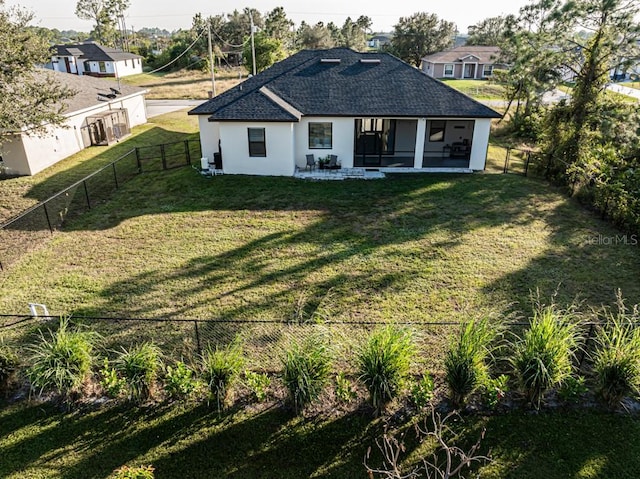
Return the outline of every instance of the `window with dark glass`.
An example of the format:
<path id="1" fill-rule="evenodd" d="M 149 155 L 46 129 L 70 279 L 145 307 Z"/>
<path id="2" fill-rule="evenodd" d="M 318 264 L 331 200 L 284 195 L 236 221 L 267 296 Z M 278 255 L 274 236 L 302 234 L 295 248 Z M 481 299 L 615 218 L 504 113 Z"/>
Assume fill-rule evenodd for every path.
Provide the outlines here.
<path id="1" fill-rule="evenodd" d="M 446 121 L 437 120 L 435 121 L 431 121 L 429 133 L 429 142 L 444 142 L 444 137 L 446 125 Z"/>
<path id="2" fill-rule="evenodd" d="M 252 157 L 265 157 L 266 153 L 265 128 L 248 128 L 249 154 Z"/>
<path id="3" fill-rule="evenodd" d="M 309 149 L 332 149 L 332 123 L 328 122 L 315 122 L 313 123 L 309 123 Z"/>

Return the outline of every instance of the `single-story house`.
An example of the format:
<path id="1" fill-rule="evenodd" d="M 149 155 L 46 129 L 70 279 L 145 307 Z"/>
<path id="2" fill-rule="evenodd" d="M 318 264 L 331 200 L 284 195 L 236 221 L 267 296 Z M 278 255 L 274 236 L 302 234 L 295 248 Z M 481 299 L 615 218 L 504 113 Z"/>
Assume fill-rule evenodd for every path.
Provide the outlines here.
<path id="1" fill-rule="evenodd" d="M 0 144 L 0 164 L 8 175 L 33 175 L 69 156 L 91 145 L 108 145 L 130 134 L 130 128 L 147 122 L 144 94 L 147 90 L 102 79 L 50 71 L 42 69 L 39 74 L 49 76 L 51 82 L 60 82 L 76 92 L 74 96 L 64 102 L 66 119 L 63 126 L 49 126 L 44 134 L 37 135 L 18 131 L 10 140 Z"/>
<path id="2" fill-rule="evenodd" d="M 393 56 L 385 53 L 359 53 L 347 48 L 336 48 L 327 50 L 303 50 L 190 111 L 190 115 L 198 115 L 203 156 L 211 159 L 219 155 L 225 173 L 237 174 L 290 176 L 306 165 L 306 155 L 314 155 L 315 160 L 334 154 L 343 168 L 399 169 L 412 171 L 433 167 L 442 167 L 481 170 L 485 167 L 491 120 L 500 117 L 498 113 Z"/>
<path id="3" fill-rule="evenodd" d="M 367 47 L 371 50 L 379 50 L 390 44 L 394 33 L 387 33 L 381 32 L 383 33 L 377 33 L 375 34 L 367 40 Z"/>
<path id="4" fill-rule="evenodd" d="M 462 45 L 449 50 L 428 55 L 422 59 L 421 70 L 431 77 L 438 78 L 469 79 L 483 79 L 491 77 L 494 69 L 506 69 L 507 65 L 499 62 L 501 52 L 499 47 L 493 46 L 470 46 Z"/>
<path id="5" fill-rule="evenodd" d="M 52 46 L 52 60 L 44 66 L 52 70 L 80 75 L 86 75 L 100 77 L 122 77 L 142 73 L 142 56 L 126 52 L 115 48 L 105 47 L 89 40 L 88 42 Z"/>

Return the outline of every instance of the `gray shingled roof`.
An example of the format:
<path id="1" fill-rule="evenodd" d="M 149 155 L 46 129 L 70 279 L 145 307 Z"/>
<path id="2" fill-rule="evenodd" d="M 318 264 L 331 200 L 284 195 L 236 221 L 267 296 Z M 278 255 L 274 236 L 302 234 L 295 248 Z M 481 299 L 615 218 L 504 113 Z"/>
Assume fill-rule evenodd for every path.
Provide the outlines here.
<path id="1" fill-rule="evenodd" d="M 104 101 L 98 99 L 98 93 L 111 94 L 110 88 L 118 89 L 118 83 L 104 78 L 97 78 L 85 75 L 80 76 L 72 74 L 45 69 L 38 69 L 36 75 L 46 75 L 49 79 L 68 87 L 76 92 L 74 96 L 64 101 L 65 108 L 63 114 L 67 115 L 96 105 L 105 104 L 108 99 Z M 127 85 L 121 82 L 119 90 L 121 94 L 116 97 L 120 98 L 135 94 L 141 94 L 147 91 L 143 88 Z"/>
<path id="2" fill-rule="evenodd" d="M 288 109 L 279 105 L 260 89 L 264 87 L 305 116 L 407 117 L 499 118 L 498 113 L 393 56 L 386 53 L 359 53 L 346 48 L 337 48 L 328 50 L 304 50 L 284 60 L 226 92 L 200 105 L 188 113 L 194 115 L 210 115 L 210 121 L 297 121 Z M 322 59 L 333 59 L 337 62 L 321 62 Z"/>
<path id="3" fill-rule="evenodd" d="M 55 45 L 51 48 L 54 56 L 74 56 L 78 57 L 82 60 L 93 61 L 118 61 L 139 58 L 143 57 L 117 49 L 103 46 L 93 42 L 84 42 L 75 44 Z"/>
<path id="4" fill-rule="evenodd" d="M 460 61 L 465 57 L 472 55 L 478 58 L 479 63 L 496 63 L 500 56 L 501 51 L 499 47 L 495 46 L 470 46 L 462 45 L 449 50 L 428 55 L 422 58 L 423 61 L 433 63 L 452 63 Z"/>

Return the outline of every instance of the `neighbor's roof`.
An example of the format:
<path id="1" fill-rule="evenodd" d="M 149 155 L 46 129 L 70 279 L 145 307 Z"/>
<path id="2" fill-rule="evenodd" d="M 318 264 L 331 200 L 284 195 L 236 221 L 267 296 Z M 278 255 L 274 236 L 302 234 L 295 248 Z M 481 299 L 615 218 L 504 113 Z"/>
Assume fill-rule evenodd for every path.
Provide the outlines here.
<path id="1" fill-rule="evenodd" d="M 139 58 L 143 57 L 117 49 L 103 46 L 93 42 L 84 42 L 74 44 L 56 45 L 52 46 L 53 56 L 74 56 L 83 60 L 94 61 L 118 61 Z"/>
<path id="2" fill-rule="evenodd" d="M 298 121 L 300 116 L 391 117 L 428 117 L 489 118 L 501 117 L 496 112 L 387 53 L 359 53 L 347 48 L 336 48 L 328 50 L 304 50 L 282 61 L 231 89 L 188 112 L 194 115 L 211 115 L 209 121 Z"/>
<path id="3" fill-rule="evenodd" d="M 92 107 L 105 104 L 109 99 L 100 100 L 98 93 L 111 94 L 111 87 L 121 92 L 114 100 L 136 94 L 143 94 L 147 91 L 143 88 L 127 85 L 121 82 L 119 90 L 117 82 L 101 78 L 97 78 L 85 75 L 80 76 L 73 74 L 44 69 L 38 69 L 36 75 L 48 75 L 48 78 L 65 86 L 76 92 L 74 96 L 64 101 L 65 107 L 63 114 L 68 115 L 81 110 Z"/>
<path id="4" fill-rule="evenodd" d="M 495 63 L 499 58 L 501 51 L 499 47 L 495 46 L 470 46 L 462 45 L 449 50 L 428 55 L 422 58 L 423 61 L 433 63 L 452 63 L 462 61 L 462 59 L 470 55 L 477 57 L 479 63 Z"/>

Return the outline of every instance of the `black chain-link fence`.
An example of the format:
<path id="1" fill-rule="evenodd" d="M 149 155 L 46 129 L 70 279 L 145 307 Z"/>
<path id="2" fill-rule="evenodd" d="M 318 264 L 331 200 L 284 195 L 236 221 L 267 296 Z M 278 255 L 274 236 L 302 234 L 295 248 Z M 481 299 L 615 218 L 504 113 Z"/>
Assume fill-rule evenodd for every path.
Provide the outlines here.
<path id="1" fill-rule="evenodd" d="M 42 202 L 23 212 L 0 226 L 0 271 L 49 237 L 53 232 L 62 228 L 65 222 L 108 200 L 119 187 L 139 174 L 144 172 L 165 170 L 190 165 L 201 156 L 200 140 L 187 140 L 179 142 L 145 147 L 134 148 L 114 161 Z"/>
<path id="2" fill-rule="evenodd" d="M 255 371 L 276 372 L 281 370 L 283 353 L 294 343 L 301 343 L 313 336 L 325 338 L 331 348 L 335 369 L 353 374 L 356 366 L 354 360 L 357 349 L 376 328 L 383 327 L 385 323 L 365 322 L 340 322 L 300 323 L 272 320 L 143 319 L 127 318 L 73 318 L 73 324 L 101 334 L 100 348 L 106 357 L 142 342 L 152 342 L 161 348 L 168 363 L 180 360 L 196 363 L 200 355 L 209 348 L 223 347 L 237 341 L 241 344 L 246 360 L 246 368 Z M 407 329 L 412 335 L 416 349 L 413 374 L 442 371 L 444 354 L 451 341 L 460 330 L 461 323 L 428 323 L 394 322 L 394 326 Z M 31 344 L 38 341 L 41 333 L 48 337 L 48 331 L 57 329 L 59 318 L 0 315 L 0 336 L 7 342 L 20 346 Z M 595 333 L 595 323 L 581 323 L 583 342 L 576 358 L 576 367 L 582 368 L 592 346 Z M 504 336 L 510 340 L 523 334 L 529 322 L 508 323 Z"/>

